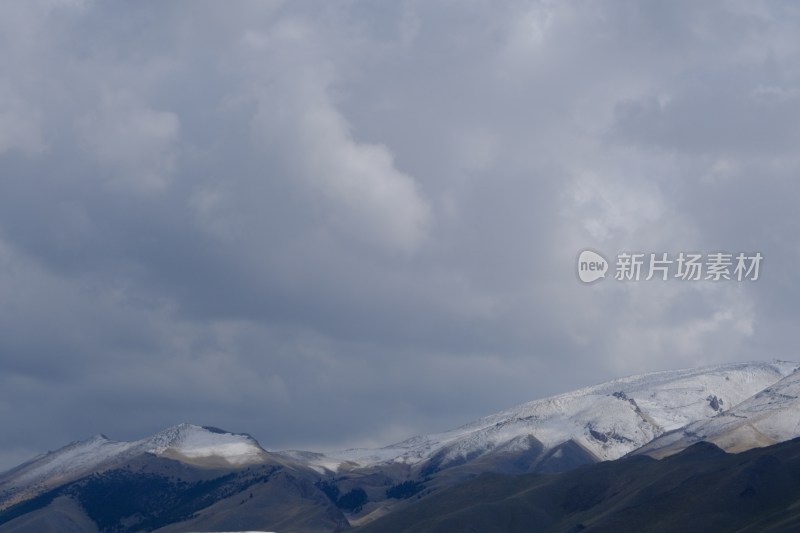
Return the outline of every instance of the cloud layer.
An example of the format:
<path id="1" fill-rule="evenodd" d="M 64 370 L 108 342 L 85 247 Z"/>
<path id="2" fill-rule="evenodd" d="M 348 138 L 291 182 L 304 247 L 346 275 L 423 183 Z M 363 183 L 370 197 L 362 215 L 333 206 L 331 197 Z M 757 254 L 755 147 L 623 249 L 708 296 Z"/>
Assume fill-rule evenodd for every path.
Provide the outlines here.
<path id="1" fill-rule="evenodd" d="M 266 448 L 326 448 L 387 443 L 420 432 L 442 429 L 517 403 L 626 374 L 738 360 L 794 358 L 800 217 L 797 213 L 800 12 L 792 2 L 434 2 L 195 2 L 114 4 L 66 0 L 4 3 L 0 10 L 0 282 L 0 469 L 48 449 L 100 432 L 119 439 L 137 438 L 183 421 L 251 432 Z M 759 251 L 765 256 L 761 279 L 754 283 L 578 283 L 574 259 L 587 246 L 603 252 Z"/>

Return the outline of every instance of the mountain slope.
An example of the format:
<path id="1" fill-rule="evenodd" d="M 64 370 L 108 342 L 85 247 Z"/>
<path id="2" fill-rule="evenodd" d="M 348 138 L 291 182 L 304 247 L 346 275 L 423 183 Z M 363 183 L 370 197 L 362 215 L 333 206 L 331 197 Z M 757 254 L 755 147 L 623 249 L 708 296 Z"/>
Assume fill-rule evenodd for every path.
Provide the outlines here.
<path id="1" fill-rule="evenodd" d="M 586 466 L 565 473 L 546 475 L 510 475 L 488 474 L 447 489 L 355 530 L 359 532 L 419 533 L 449 531 L 479 531 L 483 533 L 571 532 L 583 531 L 608 532 L 738 531 L 743 532 L 800 531 L 800 439 L 765 448 L 756 449 L 737 455 L 727 454 L 712 444 L 698 443 L 675 455 L 659 461 L 645 456 L 638 456 Z"/>
<path id="2" fill-rule="evenodd" d="M 304 460 L 309 466 L 332 471 L 397 463 L 415 465 L 434 462 L 437 469 L 462 464 L 501 450 L 522 452 L 530 448 L 532 442 L 541 443 L 544 452 L 571 440 L 598 460 L 617 459 L 665 433 L 714 416 L 736 405 L 795 371 L 798 363 L 776 362 L 770 363 L 755 362 L 646 374 L 620 379 L 548 398 L 537 400 L 488 416 L 448 432 L 416 437 L 379 449 L 353 449 L 322 455 L 311 455 L 298 452 L 278 452 L 296 460 Z"/>
<path id="3" fill-rule="evenodd" d="M 214 428 L 183 424 L 165 430 L 147 438 L 132 442 L 115 442 L 100 434 L 85 441 L 77 442 L 36 458 L 0 475 L 0 509 L 49 489 L 75 480 L 89 474 L 113 467 L 140 455 L 147 454 L 175 459 L 185 463 L 208 467 L 242 467 L 247 465 L 286 461 L 271 456 L 251 436 L 226 432 Z"/>
<path id="4" fill-rule="evenodd" d="M 757 447 L 767 446 L 800 436 L 800 372 L 795 372 L 771 386 L 764 389 L 733 408 L 707 420 L 700 420 L 655 439 L 641 448 L 635 453 L 644 453 L 658 458 L 673 454 L 699 441 L 712 442 L 726 451 L 738 452 Z"/>
<path id="5" fill-rule="evenodd" d="M 117 442 L 99 435 L 43 455 L 0 475 L 0 530 L 21 533 L 49 531 L 102 531 L 271 530 L 329 532 L 348 526 L 347 520 L 340 509 L 315 484 L 320 478 L 315 472 L 285 458 L 267 452 L 250 435 L 231 433 L 210 427 L 181 424 L 140 440 L 129 442 Z"/>
<path id="6" fill-rule="evenodd" d="M 121 533 L 147 531 L 204 531 L 279 530 L 288 531 L 329 532 L 348 526 L 343 514 L 314 484 L 314 477 L 307 471 L 291 469 L 281 466 L 263 464 L 234 469 L 205 468 L 150 454 L 142 454 L 117 467 L 94 473 L 47 491 L 0 511 L 0 530 L 21 533 L 39 533 L 47 528 L 56 531 L 98 531 Z"/>

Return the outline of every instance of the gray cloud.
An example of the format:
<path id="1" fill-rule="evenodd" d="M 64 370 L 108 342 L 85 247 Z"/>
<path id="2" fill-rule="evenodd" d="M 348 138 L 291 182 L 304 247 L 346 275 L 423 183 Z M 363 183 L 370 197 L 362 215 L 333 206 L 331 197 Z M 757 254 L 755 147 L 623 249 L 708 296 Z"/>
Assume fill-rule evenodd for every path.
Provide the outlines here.
<path id="1" fill-rule="evenodd" d="M 789 2 L 722 3 L 408 2 L 198 2 L 110 4 L 89 1 L 9 2 L 0 7 L 0 140 L 0 370 L 0 467 L 100 431 L 114 438 L 136 438 L 184 420 L 250 432 L 268 447 L 326 448 L 391 442 L 418 432 L 439 430 L 523 401 L 631 373 L 745 359 L 794 358 L 795 301 L 797 159 L 798 9 Z M 577 252 L 588 245 L 603 252 L 760 251 L 765 255 L 762 279 L 754 283 L 578 283 L 573 269 Z"/>

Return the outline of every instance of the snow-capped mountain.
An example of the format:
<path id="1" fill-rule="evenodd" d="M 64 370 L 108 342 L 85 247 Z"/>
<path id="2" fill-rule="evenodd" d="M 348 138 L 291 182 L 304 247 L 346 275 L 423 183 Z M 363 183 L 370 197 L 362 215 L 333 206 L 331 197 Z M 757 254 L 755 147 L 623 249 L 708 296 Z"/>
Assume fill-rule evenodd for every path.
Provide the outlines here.
<path id="1" fill-rule="evenodd" d="M 337 470 L 341 468 L 364 467 L 390 463 L 418 464 L 436 458 L 440 466 L 463 463 L 490 453 L 522 451 L 539 442 L 546 451 L 570 441 L 579 445 L 598 460 L 611 460 L 624 456 L 663 434 L 699 421 L 705 421 L 737 405 L 793 373 L 800 365 L 796 363 L 776 361 L 733 364 L 693 369 L 652 373 L 624 378 L 531 402 L 488 416 L 446 432 L 416 437 L 380 449 L 354 449 L 326 454 L 303 455 L 297 452 L 280 452 L 319 469 Z"/>
<path id="2" fill-rule="evenodd" d="M 84 441 L 72 443 L 58 450 L 40 456 L 0 475 L 0 508 L 27 495 L 77 479 L 91 472 L 97 472 L 143 454 L 150 454 L 200 466 L 219 466 L 236 467 L 267 462 L 268 453 L 249 435 L 229 433 L 215 428 L 184 424 L 180 424 L 141 440 L 130 442 L 113 441 L 101 434 Z"/>
<path id="3" fill-rule="evenodd" d="M 0 475 L 0 503 L 18 499 L 21 493 L 30 494 L 116 465 L 138 455 L 148 454 L 202 467 L 236 467 L 267 462 L 306 466 L 321 473 L 398 464 L 414 467 L 435 461 L 438 469 L 497 453 L 514 454 L 540 446 L 540 455 L 571 442 L 594 460 L 614 460 L 650 443 L 647 449 L 672 445 L 675 450 L 705 436 L 734 451 L 738 440 L 771 443 L 796 436 L 800 415 L 794 414 L 800 385 L 799 363 L 774 361 L 733 364 L 694 369 L 659 372 L 633 376 L 522 404 L 445 432 L 414 437 L 383 448 L 346 450 L 327 454 L 295 451 L 267 452 L 251 436 L 183 423 L 138 441 L 118 442 L 99 435 L 41 456 Z"/>
<path id="4" fill-rule="evenodd" d="M 45 454 L 0 475 L 0 523 L 4 531 L 64 530 L 85 523 L 85 528 L 178 531 L 240 528 L 244 527 L 295 530 L 333 531 L 382 516 L 487 471 L 510 473 L 570 470 L 580 464 L 616 459 L 634 452 L 664 456 L 706 439 L 732 452 L 792 439 L 800 434 L 800 364 L 776 361 L 734 364 L 633 376 L 526 403 L 491 415 L 449 431 L 416 437 L 379 449 L 355 449 L 325 454 L 306 451 L 268 452 L 250 436 L 184 423 L 135 442 L 117 442 L 100 435 Z"/>
<path id="5" fill-rule="evenodd" d="M 657 457 L 664 457 L 678 452 L 699 441 L 712 442 L 724 450 L 735 453 L 757 447 L 767 446 L 792 439 L 800 436 L 800 370 L 759 392 L 740 404 L 719 414 L 711 419 L 696 421 L 656 439 L 641 448 L 637 453 L 642 453 Z"/>

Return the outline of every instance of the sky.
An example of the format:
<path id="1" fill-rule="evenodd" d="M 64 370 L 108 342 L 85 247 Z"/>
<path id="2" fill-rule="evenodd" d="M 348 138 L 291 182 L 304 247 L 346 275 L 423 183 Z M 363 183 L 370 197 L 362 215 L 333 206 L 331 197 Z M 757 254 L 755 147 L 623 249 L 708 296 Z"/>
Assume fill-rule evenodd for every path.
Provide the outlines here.
<path id="1" fill-rule="evenodd" d="M 800 6 L 793 2 L 422 0 L 364 1 L 111 2 L 66 0 L 0 2 L 0 428 L 0 470 L 98 432 L 119 440 L 139 439 L 182 421 L 250 433 L 267 449 L 327 450 L 389 444 L 417 434 L 444 430 L 516 404 L 635 373 L 754 360 L 796 360 L 800 215 Z M 762 254 L 758 280 L 615 280 L 615 259 L 623 252 Z M 586 285 L 577 278 L 577 255 L 586 248 L 599 252 L 611 265 L 605 278 Z"/>

